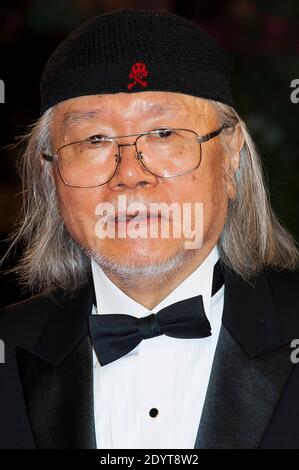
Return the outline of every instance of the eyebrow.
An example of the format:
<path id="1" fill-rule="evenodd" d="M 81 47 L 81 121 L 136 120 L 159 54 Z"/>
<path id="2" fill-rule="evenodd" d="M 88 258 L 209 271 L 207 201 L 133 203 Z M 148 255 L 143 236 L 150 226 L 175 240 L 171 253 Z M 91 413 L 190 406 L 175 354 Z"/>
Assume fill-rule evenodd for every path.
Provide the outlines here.
<path id="1" fill-rule="evenodd" d="M 77 125 L 85 121 L 89 121 L 102 116 L 109 114 L 110 108 L 96 108 L 96 109 L 85 111 L 75 111 L 69 112 L 65 114 L 61 121 L 62 130 L 70 126 Z M 165 115 L 171 112 L 177 111 L 182 108 L 185 108 L 185 104 L 181 103 L 148 103 L 144 106 L 142 102 L 137 111 L 142 112 L 147 114 L 160 115 Z"/>

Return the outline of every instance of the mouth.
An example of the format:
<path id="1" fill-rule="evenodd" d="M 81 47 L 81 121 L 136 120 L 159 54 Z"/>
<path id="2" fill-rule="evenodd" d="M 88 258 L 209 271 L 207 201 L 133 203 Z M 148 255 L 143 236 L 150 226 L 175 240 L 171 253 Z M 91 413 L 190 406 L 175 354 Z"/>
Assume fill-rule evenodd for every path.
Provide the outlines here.
<path id="1" fill-rule="evenodd" d="M 148 212 L 144 213 L 140 213 L 136 212 L 135 214 L 126 214 L 128 213 L 120 214 L 116 214 L 113 218 L 114 222 L 117 223 L 127 223 L 134 219 L 135 222 L 146 222 L 152 220 L 159 220 L 164 217 L 162 217 L 161 213 L 152 213 Z"/>

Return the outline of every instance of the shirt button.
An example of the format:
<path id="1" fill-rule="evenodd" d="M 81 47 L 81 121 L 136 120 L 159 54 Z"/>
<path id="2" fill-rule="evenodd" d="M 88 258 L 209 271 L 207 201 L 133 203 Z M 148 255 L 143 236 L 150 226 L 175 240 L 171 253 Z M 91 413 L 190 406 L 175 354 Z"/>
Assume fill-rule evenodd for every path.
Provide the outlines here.
<path id="1" fill-rule="evenodd" d="M 158 414 L 159 412 L 157 408 L 153 408 L 149 411 L 149 415 L 153 418 L 155 418 Z"/>

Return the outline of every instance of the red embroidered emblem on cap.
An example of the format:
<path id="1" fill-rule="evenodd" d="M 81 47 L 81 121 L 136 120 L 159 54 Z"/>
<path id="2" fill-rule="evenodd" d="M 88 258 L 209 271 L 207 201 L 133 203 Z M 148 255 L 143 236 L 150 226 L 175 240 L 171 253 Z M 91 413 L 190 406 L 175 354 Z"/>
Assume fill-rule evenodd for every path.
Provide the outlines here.
<path id="1" fill-rule="evenodd" d="M 147 87 L 148 83 L 149 82 L 142 80 L 147 77 L 148 73 L 147 69 L 145 64 L 141 62 L 138 63 L 136 63 L 133 65 L 129 74 L 129 78 L 134 80 L 133 82 L 128 84 L 128 89 L 131 90 L 134 86 L 138 84 L 144 87 Z"/>

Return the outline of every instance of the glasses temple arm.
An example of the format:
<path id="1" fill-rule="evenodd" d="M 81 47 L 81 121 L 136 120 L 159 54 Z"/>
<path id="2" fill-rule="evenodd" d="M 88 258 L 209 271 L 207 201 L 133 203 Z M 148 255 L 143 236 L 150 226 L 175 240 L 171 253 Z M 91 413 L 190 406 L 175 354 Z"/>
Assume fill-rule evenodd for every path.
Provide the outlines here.
<path id="1" fill-rule="evenodd" d="M 198 139 L 199 143 L 202 143 L 207 141 L 215 137 L 220 134 L 223 130 L 227 128 L 234 127 L 234 126 L 229 125 L 225 123 L 217 130 L 203 136 L 198 136 Z"/>
<path id="2" fill-rule="evenodd" d="M 45 160 L 49 162 L 53 162 L 55 159 L 56 155 L 50 155 L 43 152 L 41 153 L 43 154 L 41 154 L 44 160 Z"/>

